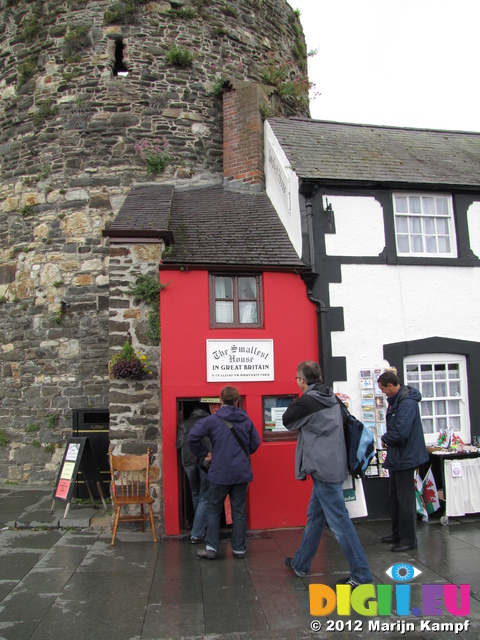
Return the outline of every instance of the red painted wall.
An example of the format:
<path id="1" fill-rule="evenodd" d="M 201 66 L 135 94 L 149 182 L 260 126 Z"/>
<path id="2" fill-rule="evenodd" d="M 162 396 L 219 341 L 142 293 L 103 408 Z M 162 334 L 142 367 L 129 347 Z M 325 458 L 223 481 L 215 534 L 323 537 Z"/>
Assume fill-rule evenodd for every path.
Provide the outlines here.
<path id="1" fill-rule="evenodd" d="M 160 307 L 161 321 L 161 385 L 165 519 L 166 535 L 180 534 L 180 518 L 177 455 L 175 447 L 177 423 L 177 398 L 218 397 L 223 386 L 230 384 L 236 387 L 244 398 L 244 406 L 262 438 L 263 419 L 262 412 L 262 396 L 300 393 L 295 379 L 297 362 L 307 359 L 318 360 L 316 313 L 314 305 L 307 299 L 305 286 L 299 275 L 280 273 L 263 273 L 264 329 L 209 329 L 209 284 L 207 271 L 160 271 L 160 282 L 169 284 L 161 293 Z M 264 442 L 252 457 L 254 479 L 249 488 L 248 501 L 248 525 L 250 529 L 258 529 L 305 525 L 307 508 L 312 483 L 295 481 L 294 460 L 296 441 L 284 442 Z M 248 339 L 273 339 L 275 380 L 264 382 L 235 381 L 206 383 L 206 339 Z"/>

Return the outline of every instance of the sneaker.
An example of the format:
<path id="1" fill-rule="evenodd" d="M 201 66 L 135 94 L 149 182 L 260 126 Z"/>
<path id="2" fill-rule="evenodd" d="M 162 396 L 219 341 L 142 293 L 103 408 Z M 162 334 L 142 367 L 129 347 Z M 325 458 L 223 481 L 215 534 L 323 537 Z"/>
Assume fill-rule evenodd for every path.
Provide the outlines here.
<path id="1" fill-rule="evenodd" d="M 338 580 L 337 580 L 336 584 L 343 584 L 350 585 L 352 589 L 356 588 L 356 587 L 360 586 L 358 582 L 357 584 L 349 575 L 348 577 Z"/>
<path id="2" fill-rule="evenodd" d="M 292 564 L 292 557 L 286 557 L 285 560 L 285 566 L 290 569 L 294 571 L 294 572 L 297 576 L 298 577 L 302 578 L 308 575 L 307 573 L 299 571 L 300 570 L 295 569 L 293 565 Z"/>
<path id="3" fill-rule="evenodd" d="M 233 552 L 233 557 L 237 559 L 241 559 L 245 558 L 246 554 L 246 551 L 238 551 L 232 550 Z"/>
<path id="4" fill-rule="evenodd" d="M 199 549 L 197 552 L 197 557 L 200 558 L 211 559 L 215 559 L 216 557 L 216 551 L 212 549 L 204 548 L 206 549 Z"/>
<path id="5" fill-rule="evenodd" d="M 190 540 L 191 544 L 199 544 L 203 543 L 204 539 L 205 538 L 199 538 L 192 536 L 191 535 Z"/>

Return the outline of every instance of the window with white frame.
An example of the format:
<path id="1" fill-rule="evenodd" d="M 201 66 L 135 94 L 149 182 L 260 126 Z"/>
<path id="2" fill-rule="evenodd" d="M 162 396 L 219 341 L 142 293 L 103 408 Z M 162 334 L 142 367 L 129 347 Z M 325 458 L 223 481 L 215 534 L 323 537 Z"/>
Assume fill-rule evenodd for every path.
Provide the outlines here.
<path id="1" fill-rule="evenodd" d="M 467 378 L 465 357 L 448 354 L 428 354 L 422 355 L 408 356 L 404 361 L 406 384 L 418 389 L 422 395 L 420 409 L 423 428 L 427 445 L 432 445 L 436 443 L 440 431 L 444 429 L 450 429 L 466 443 L 470 443 L 470 425 L 468 403 Z"/>
<path id="2" fill-rule="evenodd" d="M 399 256 L 450 257 L 457 257 L 452 198 L 450 196 L 442 195 L 427 195 L 397 193 L 393 195 L 397 252 Z"/>

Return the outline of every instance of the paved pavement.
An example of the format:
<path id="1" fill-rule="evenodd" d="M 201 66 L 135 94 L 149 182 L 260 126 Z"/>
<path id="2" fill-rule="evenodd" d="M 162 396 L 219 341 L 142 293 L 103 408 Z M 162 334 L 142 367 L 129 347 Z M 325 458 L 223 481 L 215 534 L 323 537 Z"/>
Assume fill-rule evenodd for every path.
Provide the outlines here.
<path id="1" fill-rule="evenodd" d="M 331 532 L 326 531 L 308 578 L 300 579 L 284 567 L 284 556 L 293 555 L 303 532 L 298 529 L 249 532 L 247 557 L 243 560 L 233 559 L 228 540 L 222 538 L 220 557 L 213 561 L 196 559 L 196 548 L 183 538 L 163 539 L 154 545 L 150 532 L 120 531 L 115 547 L 110 546 L 110 518 L 86 506 L 73 506 L 66 519 L 61 503 L 56 503 L 54 513 L 50 514 L 52 489 L 0 485 L 0 640 L 162 640 L 166 639 L 241 640 L 367 639 L 398 638 L 480 639 L 480 515 L 451 520 L 443 527 L 437 518 L 428 523 L 418 522 L 419 550 L 394 554 L 380 542 L 380 536 L 388 531 L 390 522 L 357 520 L 356 527 L 370 562 L 375 584 L 395 585 L 385 572 L 396 562 L 411 565 L 423 573 L 411 582 L 411 608 L 422 605 L 422 584 L 470 584 L 470 613 L 465 617 L 451 616 L 440 598 L 443 615 L 397 616 L 394 597 L 391 615 L 361 616 L 353 611 L 347 616 L 338 615 L 337 609 L 325 617 L 310 616 L 308 584 L 325 584 L 335 589 L 336 580 L 348 574 L 348 567 Z M 318 631 L 311 630 L 318 622 L 322 625 Z"/>

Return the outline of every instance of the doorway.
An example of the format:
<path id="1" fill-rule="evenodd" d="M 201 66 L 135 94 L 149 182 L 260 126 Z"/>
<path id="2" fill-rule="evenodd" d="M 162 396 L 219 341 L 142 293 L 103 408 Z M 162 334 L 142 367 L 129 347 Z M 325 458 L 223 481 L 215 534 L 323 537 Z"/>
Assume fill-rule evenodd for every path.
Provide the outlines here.
<path id="1" fill-rule="evenodd" d="M 182 533 L 188 533 L 192 528 L 194 515 L 194 511 L 188 479 L 184 471 L 181 460 L 181 452 L 177 449 L 177 459 L 179 498 L 180 529 Z M 212 414 L 216 413 L 220 406 L 220 402 L 219 398 L 177 398 L 177 427 L 190 417 L 194 409 L 199 407 Z M 232 527 L 226 524 L 225 513 L 222 513 L 221 529 L 229 529 Z M 239 406 L 243 408 L 244 400 L 242 396 L 239 401 Z"/>

